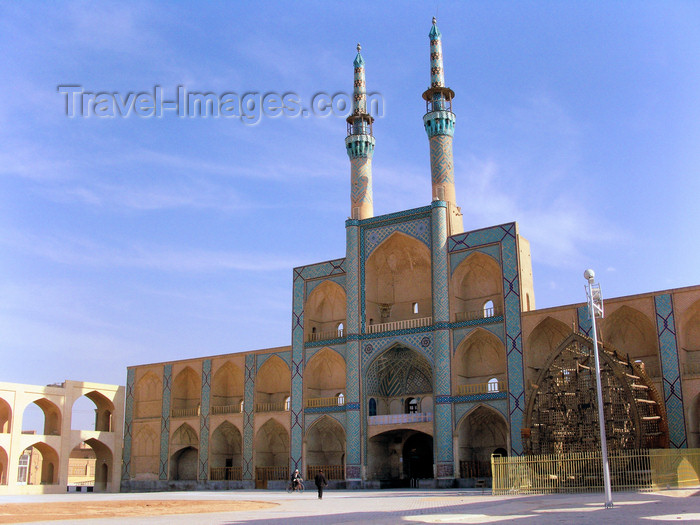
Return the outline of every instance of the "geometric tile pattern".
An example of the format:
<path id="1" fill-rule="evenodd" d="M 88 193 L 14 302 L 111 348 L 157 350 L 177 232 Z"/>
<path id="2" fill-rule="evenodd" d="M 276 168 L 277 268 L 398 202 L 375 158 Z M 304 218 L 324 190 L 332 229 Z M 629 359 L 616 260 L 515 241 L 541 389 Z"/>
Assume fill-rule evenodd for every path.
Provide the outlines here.
<path id="1" fill-rule="evenodd" d="M 358 242 L 359 234 L 359 226 L 348 224 L 349 220 L 346 224 L 346 297 L 347 301 L 346 318 L 346 328 L 347 334 L 359 334 L 359 314 L 358 303 L 359 277 L 358 268 L 359 246 Z"/>
<path id="2" fill-rule="evenodd" d="M 578 329 L 580 333 L 586 335 L 587 337 L 591 337 L 591 331 L 592 325 L 591 320 L 589 315 L 588 304 L 577 307 L 577 313 Z"/>
<path id="3" fill-rule="evenodd" d="M 452 147 L 453 137 L 449 135 L 440 134 L 432 136 L 429 140 L 430 142 L 430 155 L 432 184 L 449 184 L 454 183 L 453 150 Z"/>
<path id="4" fill-rule="evenodd" d="M 131 478 L 130 467 L 132 439 L 134 396 L 135 369 L 127 369 L 126 395 L 124 437 L 122 459 L 123 457 L 121 481 L 127 481 Z"/>
<path id="5" fill-rule="evenodd" d="M 431 206 L 432 244 L 431 252 L 432 258 L 431 264 L 432 270 L 432 315 L 434 324 L 449 322 L 449 302 L 447 272 L 447 257 L 446 246 L 447 232 L 446 217 L 447 203 L 440 201 L 433 201 Z M 449 357 L 449 348 L 447 348 L 446 353 Z"/>
<path id="6" fill-rule="evenodd" d="M 500 257 L 500 247 L 497 243 L 492 245 L 481 247 L 471 250 L 466 250 L 455 253 L 450 257 L 450 273 L 452 275 L 458 266 L 469 256 L 476 252 L 482 253 L 491 257 L 500 265 L 501 262 Z"/>
<path id="7" fill-rule="evenodd" d="M 670 294 L 655 296 L 656 322 L 662 369 L 664 393 L 670 436 L 670 443 L 673 448 L 686 448 L 687 444 L 685 419 L 684 415 L 681 379 L 679 368 L 678 350 L 672 299 Z"/>
<path id="8" fill-rule="evenodd" d="M 253 464 L 254 421 L 254 415 L 255 371 L 255 354 L 246 354 L 245 359 L 244 392 L 243 432 L 242 476 L 243 480 L 252 480 L 254 471 Z"/>
<path id="9" fill-rule="evenodd" d="M 161 420 L 160 451 L 159 480 L 168 480 L 169 444 L 169 438 L 171 403 L 172 365 L 173 364 L 165 364 L 163 372 L 162 407 Z"/>
<path id="10" fill-rule="evenodd" d="M 433 331 L 432 327 L 423 327 L 419 333 L 396 336 L 387 336 L 380 338 L 370 340 L 364 336 L 359 339 L 359 344 L 361 344 L 362 364 L 362 368 L 365 372 L 368 367 L 368 363 L 388 349 L 394 346 L 401 346 L 411 348 L 426 358 L 431 365 L 434 365 L 433 335 Z"/>
<path id="11" fill-rule="evenodd" d="M 367 157 L 356 157 L 351 159 L 351 209 L 359 207 L 363 204 L 372 204 L 373 197 L 372 192 L 372 163 L 371 154 Z"/>
<path id="12" fill-rule="evenodd" d="M 378 246 L 392 234 L 396 232 L 400 232 L 417 239 L 424 243 L 428 247 L 430 247 L 430 220 L 426 217 L 405 222 L 398 223 L 371 228 L 367 228 L 364 235 L 365 241 L 365 256 L 369 257 L 374 250 Z"/>
<path id="13" fill-rule="evenodd" d="M 276 356 L 280 358 L 291 368 L 292 364 L 292 353 L 288 351 L 282 351 L 284 352 L 279 352 L 264 354 L 258 354 L 257 359 L 257 371 L 259 371 L 263 364 L 271 357 Z"/>
<path id="14" fill-rule="evenodd" d="M 505 331 L 507 363 L 508 363 L 509 408 L 508 412 L 511 436 L 511 454 L 520 456 L 523 452 L 520 428 L 522 428 L 525 404 L 523 374 L 522 338 L 520 314 L 520 287 L 518 273 L 517 227 L 515 223 L 507 223 L 501 225 L 456 235 L 448 238 L 448 252 L 452 253 L 494 243 L 500 243 L 503 277 Z"/>
<path id="15" fill-rule="evenodd" d="M 211 359 L 206 359 L 202 362 L 201 391 L 200 416 L 199 464 L 199 480 L 206 481 L 209 476 L 208 457 L 209 459 L 209 442 L 210 424 L 209 420 L 211 381 L 211 368 L 212 364 Z"/>

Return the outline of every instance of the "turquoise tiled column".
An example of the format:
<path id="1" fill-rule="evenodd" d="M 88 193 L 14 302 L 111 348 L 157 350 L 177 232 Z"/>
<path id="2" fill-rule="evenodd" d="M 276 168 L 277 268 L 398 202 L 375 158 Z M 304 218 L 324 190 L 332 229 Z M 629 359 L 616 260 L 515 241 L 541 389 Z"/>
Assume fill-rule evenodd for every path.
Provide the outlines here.
<path id="1" fill-rule="evenodd" d="M 687 448 L 686 428 L 683 405 L 682 384 L 679 366 L 678 349 L 676 334 L 675 319 L 671 294 L 663 294 L 655 297 L 656 322 L 663 379 L 664 398 L 668 420 L 670 443 L 672 448 Z"/>
<path id="2" fill-rule="evenodd" d="M 134 389 L 135 375 L 135 369 L 131 368 L 127 372 L 126 394 L 125 413 L 124 440 L 123 444 L 122 465 L 122 481 L 128 481 L 131 477 L 131 471 L 130 466 L 133 428 Z"/>
<path id="3" fill-rule="evenodd" d="M 362 413 L 360 385 L 360 347 L 359 336 L 361 329 L 359 295 L 360 285 L 359 281 L 360 265 L 359 257 L 360 253 L 360 242 L 359 221 L 349 219 L 346 223 L 346 293 L 347 299 L 346 322 L 347 331 L 346 344 L 346 447 L 346 480 L 360 480 L 362 476 Z"/>
<path id="4" fill-rule="evenodd" d="M 450 393 L 450 366 L 449 309 L 447 250 L 447 203 L 443 201 L 433 201 L 431 209 L 432 283 L 432 309 L 434 332 L 434 351 L 435 355 L 434 372 L 434 388 L 435 402 L 434 424 L 437 473 L 437 478 L 449 478 L 454 476 L 453 448 L 452 443 L 452 409 Z"/>
<path id="5" fill-rule="evenodd" d="M 160 451 L 160 457 L 159 480 L 168 480 L 169 448 L 169 438 L 170 424 L 171 402 L 172 368 L 172 364 L 165 364 L 163 372 L 162 407 L 161 422 Z"/>
<path id="6" fill-rule="evenodd" d="M 304 341 L 304 293 L 305 281 L 302 275 L 296 269 L 294 272 L 293 293 L 292 342 L 291 385 L 291 397 L 290 416 L 291 420 L 290 461 L 289 467 L 291 471 L 302 466 L 302 447 L 304 432 L 303 395 Z"/>
<path id="7" fill-rule="evenodd" d="M 254 438 L 254 403 L 256 360 L 256 354 L 246 354 L 245 359 L 244 396 L 243 428 L 242 480 L 254 480 L 253 448 Z"/>
<path id="8" fill-rule="evenodd" d="M 201 391 L 200 418 L 199 466 L 198 480 L 205 481 L 209 478 L 209 459 L 210 409 L 211 373 L 211 359 L 207 359 L 202 362 Z"/>

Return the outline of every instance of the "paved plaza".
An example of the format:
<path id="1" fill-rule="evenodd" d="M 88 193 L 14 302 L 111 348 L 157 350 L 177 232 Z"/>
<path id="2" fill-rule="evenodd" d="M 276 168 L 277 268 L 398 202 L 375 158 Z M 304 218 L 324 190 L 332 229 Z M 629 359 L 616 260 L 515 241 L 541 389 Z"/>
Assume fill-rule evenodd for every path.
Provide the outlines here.
<path id="1" fill-rule="evenodd" d="M 611 509 L 602 508 L 603 494 L 503 496 L 492 496 L 477 490 L 392 490 L 370 491 L 327 491 L 322 501 L 317 499 L 315 491 L 308 491 L 302 494 L 291 494 L 275 491 L 186 492 L 123 494 L 77 494 L 30 496 L 0 496 L 0 519 L 3 503 L 72 502 L 79 506 L 81 502 L 141 500 L 231 500 L 276 502 L 277 506 L 262 510 L 219 513 L 169 515 L 151 517 L 129 518 L 124 517 L 82 520 L 75 522 L 81 525 L 133 525 L 138 524 L 163 525 L 309 524 L 363 523 L 380 524 L 433 524 L 500 523 L 536 524 L 557 523 L 582 524 L 668 522 L 700 523 L 700 490 L 671 490 L 653 493 L 622 493 L 613 495 L 615 506 Z M 67 524 L 69 521 L 44 521 L 35 523 Z"/>

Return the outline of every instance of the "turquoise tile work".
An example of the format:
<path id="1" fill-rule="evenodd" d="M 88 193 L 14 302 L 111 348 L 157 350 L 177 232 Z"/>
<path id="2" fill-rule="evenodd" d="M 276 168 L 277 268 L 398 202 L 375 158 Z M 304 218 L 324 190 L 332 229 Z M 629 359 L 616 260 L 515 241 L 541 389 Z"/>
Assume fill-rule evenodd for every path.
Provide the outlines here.
<path id="1" fill-rule="evenodd" d="M 255 354 L 246 354 L 245 359 L 244 392 L 243 433 L 242 476 L 243 480 L 254 480 L 253 450 L 254 434 L 254 413 L 255 391 L 255 376 L 256 366 L 255 362 L 256 358 Z"/>
<path id="2" fill-rule="evenodd" d="M 686 428 L 683 405 L 683 399 L 678 353 L 675 319 L 671 294 L 663 294 L 655 297 L 656 322 L 663 378 L 664 398 L 669 426 L 670 443 L 672 448 L 687 448 Z"/>
<path id="3" fill-rule="evenodd" d="M 199 462 L 199 480 L 206 481 L 209 476 L 209 459 L 210 409 L 211 379 L 211 359 L 206 359 L 202 362 L 201 391 L 200 420 Z"/>
<path id="4" fill-rule="evenodd" d="M 131 476 L 131 452 L 132 442 L 133 424 L 134 392 L 135 369 L 128 369 L 127 374 L 126 390 L 125 409 L 125 415 L 124 438 L 122 460 L 122 481 L 128 481 Z"/>
<path id="5" fill-rule="evenodd" d="M 171 402 L 172 368 L 172 364 L 165 364 L 163 372 L 162 407 L 161 422 L 160 451 L 159 480 L 168 480 L 169 448 L 169 438 L 170 424 Z"/>

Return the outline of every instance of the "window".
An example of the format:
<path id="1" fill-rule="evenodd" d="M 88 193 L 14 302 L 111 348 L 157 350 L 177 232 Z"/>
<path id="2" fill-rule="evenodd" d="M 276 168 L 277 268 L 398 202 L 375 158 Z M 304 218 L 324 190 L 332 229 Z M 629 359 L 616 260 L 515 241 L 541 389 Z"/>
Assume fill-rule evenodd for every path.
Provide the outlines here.
<path id="1" fill-rule="evenodd" d="M 493 317 L 495 314 L 494 304 L 493 301 L 489 300 L 484 304 L 483 308 L 483 312 L 484 318 Z"/>
<path id="2" fill-rule="evenodd" d="M 26 485 L 28 480 L 28 469 L 30 458 L 30 454 L 24 453 L 19 459 L 18 474 L 17 483 L 22 485 Z"/>
<path id="3" fill-rule="evenodd" d="M 344 325 L 341 321 L 341 323 L 339 323 L 337 328 L 338 336 L 341 337 L 343 336 L 344 330 Z"/>
<path id="4" fill-rule="evenodd" d="M 419 303 L 416 302 L 412 303 L 413 314 L 418 314 L 419 312 L 418 308 L 418 304 Z"/>
<path id="5" fill-rule="evenodd" d="M 286 397 L 284 403 L 284 410 L 286 411 L 290 411 L 291 402 L 291 398 L 290 397 Z"/>
<path id="6" fill-rule="evenodd" d="M 418 403 L 417 399 L 413 398 L 408 398 L 405 403 L 406 414 L 407 413 L 411 414 L 419 412 L 418 411 Z"/>
<path id="7" fill-rule="evenodd" d="M 488 386 L 487 391 L 490 392 L 498 392 L 499 390 L 499 383 L 497 378 L 493 378 L 488 381 Z"/>
<path id="8" fill-rule="evenodd" d="M 374 398 L 370 398 L 369 403 L 369 416 L 376 416 L 377 414 L 377 410 L 376 401 Z"/>
<path id="9" fill-rule="evenodd" d="M 244 400 L 241 400 L 240 405 L 240 412 L 243 413 L 244 413 Z"/>
<path id="10" fill-rule="evenodd" d="M 345 401 L 345 397 L 343 393 L 338 393 L 336 396 L 337 400 L 337 404 L 340 406 L 344 405 Z"/>

